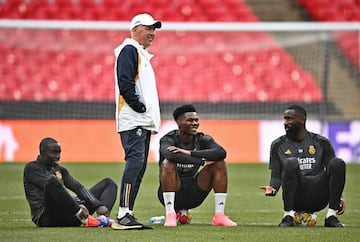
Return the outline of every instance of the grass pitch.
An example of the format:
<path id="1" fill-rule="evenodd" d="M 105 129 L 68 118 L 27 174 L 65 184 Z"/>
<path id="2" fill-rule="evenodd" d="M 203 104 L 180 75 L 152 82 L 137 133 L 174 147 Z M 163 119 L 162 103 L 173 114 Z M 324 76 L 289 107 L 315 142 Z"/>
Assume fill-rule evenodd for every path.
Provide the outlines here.
<path id="1" fill-rule="evenodd" d="M 130 231 L 116 231 L 109 228 L 85 228 L 81 227 L 69 228 L 37 228 L 31 221 L 29 207 L 25 199 L 22 181 L 22 174 L 25 163 L 0 163 L 0 241 L 35 241 L 39 242 L 46 241 L 195 241 L 324 241 L 359 241 L 360 235 L 360 213 L 359 209 L 360 201 L 360 164 L 347 164 L 347 177 L 344 194 L 346 205 L 346 213 L 338 218 L 347 226 L 343 229 L 327 228 L 323 227 L 326 209 L 317 213 L 318 217 L 317 226 L 306 228 L 302 227 L 286 228 L 281 228 L 277 226 L 283 214 L 281 196 L 271 197 L 265 197 L 258 186 L 268 184 L 270 174 L 266 164 L 228 164 L 229 181 L 226 213 L 232 219 L 238 223 L 238 227 L 211 227 L 211 221 L 214 211 L 214 197 L 212 192 L 200 207 L 192 210 L 192 219 L 191 224 L 178 226 L 174 228 L 166 228 L 162 225 L 153 225 L 154 230 Z M 157 199 L 156 193 L 158 184 L 158 169 L 157 164 L 149 164 L 135 206 L 135 215 L 139 221 L 149 225 L 149 217 L 165 214 L 164 210 Z M 119 185 L 124 163 L 63 163 L 76 178 L 88 188 L 104 177 L 113 178 Z M 112 217 L 116 216 L 118 204 L 118 199 L 112 212 Z"/>

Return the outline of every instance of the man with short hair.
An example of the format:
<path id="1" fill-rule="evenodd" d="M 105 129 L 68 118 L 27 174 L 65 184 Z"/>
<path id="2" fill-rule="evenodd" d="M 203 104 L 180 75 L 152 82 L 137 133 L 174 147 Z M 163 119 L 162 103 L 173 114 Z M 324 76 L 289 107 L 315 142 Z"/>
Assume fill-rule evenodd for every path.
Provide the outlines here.
<path id="1" fill-rule="evenodd" d="M 68 170 L 59 164 L 61 149 L 60 144 L 54 139 L 49 137 L 41 140 L 39 147 L 40 153 L 37 159 L 26 164 L 24 171 L 23 180 L 26 198 L 31 208 L 32 221 L 39 227 L 63 227 L 83 225 L 87 227 L 109 227 L 113 221 L 109 217 L 117 195 L 117 184 L 109 178 L 105 178 L 90 189 L 86 188 L 73 177 L 70 174 Z M 75 193 L 77 197 L 72 196 L 67 190 L 68 189 Z M 97 218 L 90 215 L 97 212 Z"/>
<path id="2" fill-rule="evenodd" d="M 345 209 L 344 202 L 341 198 L 345 183 L 345 178 L 346 164 L 342 159 L 335 157 L 335 152 L 329 140 L 321 135 L 307 131 L 306 126 L 307 113 L 303 107 L 299 105 L 292 105 L 284 110 L 284 127 L 287 134 L 278 138 L 272 142 L 269 167 L 271 170 L 271 178 L 269 186 L 261 186 L 260 188 L 264 190 L 266 196 L 275 196 L 282 185 L 283 190 L 282 194 L 284 207 L 284 216 L 279 226 L 284 227 L 294 226 L 294 214 L 298 211 L 315 212 L 323 209 L 329 205 L 325 220 L 325 227 L 345 227 L 338 221 L 337 214 L 341 215 Z"/>
<path id="3" fill-rule="evenodd" d="M 117 128 L 125 154 L 125 165 L 122 177 L 120 191 L 120 200 L 116 223 L 113 223 L 113 228 L 126 230 L 131 229 L 147 229 L 152 227 L 146 226 L 136 220 L 133 213 L 135 202 L 146 168 L 151 134 L 155 134 L 159 131 L 160 121 L 160 110 L 155 75 L 150 60 L 154 56 L 147 51 L 155 37 L 155 30 L 161 28 L 161 22 L 153 19 L 151 15 L 145 13 L 136 15 L 132 20 L 130 24 L 131 38 L 127 38 L 114 50 L 116 58 L 115 65 L 116 123 Z"/>
<path id="4" fill-rule="evenodd" d="M 160 170 L 160 185 L 158 191 L 158 197 L 160 201 L 165 207 L 166 213 L 166 217 L 164 226 L 173 227 L 177 225 L 177 217 L 176 212 L 180 210 L 186 210 L 200 206 L 212 189 L 215 191 L 215 213 L 212 221 L 212 225 L 217 226 L 237 226 L 237 224 L 228 218 L 224 213 L 227 195 L 227 169 L 225 161 L 226 155 L 225 149 L 221 146 L 209 135 L 198 132 L 199 120 L 195 107 L 188 104 L 179 107 L 173 112 L 173 116 L 178 126 L 178 130 L 171 131 L 161 138 L 160 143 L 160 158 L 159 162 Z M 201 170 L 198 170 L 203 166 Z"/>

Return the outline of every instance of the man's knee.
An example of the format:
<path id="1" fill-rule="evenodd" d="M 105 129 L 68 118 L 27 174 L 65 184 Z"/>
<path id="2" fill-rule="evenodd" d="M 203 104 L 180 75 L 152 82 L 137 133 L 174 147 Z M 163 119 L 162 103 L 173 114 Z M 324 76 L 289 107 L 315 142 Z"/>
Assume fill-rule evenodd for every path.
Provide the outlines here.
<path id="1" fill-rule="evenodd" d="M 52 186 L 50 187 L 58 186 L 62 186 L 60 182 L 55 175 L 51 175 L 47 178 L 45 186 Z"/>
<path id="2" fill-rule="evenodd" d="M 329 171 L 330 174 L 335 172 L 336 173 L 345 173 L 346 167 L 346 163 L 342 159 L 335 157 L 329 161 L 328 167 Z"/>
<path id="3" fill-rule="evenodd" d="M 293 157 L 289 158 L 287 158 L 283 164 L 283 167 L 281 175 L 281 180 L 287 180 L 291 179 L 291 180 L 295 179 L 297 174 L 298 174 L 299 168 L 299 164 L 297 158 Z"/>
<path id="4" fill-rule="evenodd" d="M 101 181 L 104 182 L 106 185 L 106 187 L 111 187 L 115 189 L 116 190 L 117 190 L 117 186 L 118 187 L 116 183 L 117 182 L 115 182 L 110 178 L 105 178 Z"/>
<path id="5" fill-rule="evenodd" d="M 44 188 L 45 196 L 49 197 L 53 197 L 55 195 L 53 194 L 57 194 L 61 193 L 66 190 L 62 184 L 55 175 L 50 175 L 47 179 L 45 183 Z"/>
<path id="6" fill-rule="evenodd" d="M 213 162 L 210 164 L 205 165 L 203 169 L 199 172 L 203 176 L 207 176 L 212 177 L 218 174 L 221 174 L 221 176 L 227 176 L 227 168 L 226 164 L 224 160 L 220 161 Z"/>
<path id="7" fill-rule="evenodd" d="M 176 163 L 170 161 L 166 159 L 164 160 L 163 161 L 160 166 L 160 172 L 163 173 L 167 174 L 170 173 L 176 172 Z"/>
<path id="8" fill-rule="evenodd" d="M 213 163 L 214 166 L 216 171 L 221 172 L 223 172 L 225 176 L 226 174 L 227 176 L 227 168 L 226 164 L 224 160 L 220 161 L 218 161 Z"/>

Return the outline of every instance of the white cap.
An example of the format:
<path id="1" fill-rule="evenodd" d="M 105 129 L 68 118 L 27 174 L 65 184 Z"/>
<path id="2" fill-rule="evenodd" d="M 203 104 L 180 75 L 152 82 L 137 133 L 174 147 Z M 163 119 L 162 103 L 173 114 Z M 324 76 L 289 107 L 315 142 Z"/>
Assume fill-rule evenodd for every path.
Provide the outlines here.
<path id="1" fill-rule="evenodd" d="M 139 14 L 133 17 L 132 21 L 131 19 L 130 30 L 131 30 L 135 27 L 141 25 L 149 26 L 153 26 L 156 28 L 161 28 L 161 22 L 157 20 L 154 20 L 152 16 L 146 13 L 142 13 L 144 14 Z"/>

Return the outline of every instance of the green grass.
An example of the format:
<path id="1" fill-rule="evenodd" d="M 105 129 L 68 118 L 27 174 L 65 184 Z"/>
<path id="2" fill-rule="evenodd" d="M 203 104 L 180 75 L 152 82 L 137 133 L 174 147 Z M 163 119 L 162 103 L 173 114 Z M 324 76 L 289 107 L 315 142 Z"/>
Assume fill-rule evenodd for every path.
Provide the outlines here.
<path id="1" fill-rule="evenodd" d="M 342 229 L 324 228 L 323 226 L 326 209 L 318 213 L 318 222 L 316 226 L 311 228 L 298 227 L 292 228 L 281 228 L 277 227 L 283 214 L 281 196 L 271 197 L 265 197 L 258 186 L 268 184 L 269 178 L 269 172 L 266 164 L 228 164 L 229 181 L 228 196 L 226 207 L 226 213 L 240 225 L 236 227 L 211 227 L 211 221 L 214 209 L 214 198 L 212 193 L 200 207 L 192 210 L 193 217 L 190 225 L 177 226 L 176 228 L 166 228 L 161 225 L 154 225 L 154 230 L 132 231 L 116 231 L 109 228 L 100 229 L 96 228 L 38 228 L 31 222 L 29 207 L 25 199 L 22 183 L 22 174 L 25 163 L 0 163 L 0 241 L 35 241 L 39 242 L 46 241 L 257 241 L 293 241 L 297 240 L 308 241 L 359 241 L 360 235 L 360 218 L 359 214 L 360 196 L 358 185 L 360 184 L 360 165 L 349 164 L 347 168 L 347 179 L 344 194 L 346 205 L 346 213 L 340 217 L 341 222 L 346 223 L 346 228 Z M 156 164 L 149 164 L 135 207 L 135 214 L 139 221 L 147 224 L 150 217 L 163 214 L 164 210 L 158 201 L 156 195 L 156 191 L 158 183 L 158 169 Z M 110 177 L 119 183 L 121 178 L 124 163 L 63 163 L 76 178 L 86 186 L 90 186 L 104 177 Z M 117 200 L 112 213 L 112 218 L 116 215 L 118 204 Z"/>

